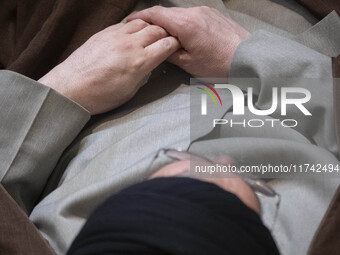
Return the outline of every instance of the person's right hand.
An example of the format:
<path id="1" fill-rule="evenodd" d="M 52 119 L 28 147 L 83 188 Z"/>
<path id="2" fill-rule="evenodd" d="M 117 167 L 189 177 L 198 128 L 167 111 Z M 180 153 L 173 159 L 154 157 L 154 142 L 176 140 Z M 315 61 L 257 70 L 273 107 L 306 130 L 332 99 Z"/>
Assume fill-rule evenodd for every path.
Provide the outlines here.
<path id="1" fill-rule="evenodd" d="M 155 6 L 128 16 L 127 20 L 141 19 L 153 24 L 161 26 L 180 41 L 182 48 L 172 55 L 168 60 L 177 65 L 189 73 L 196 77 L 228 77 L 232 58 L 239 44 L 249 36 L 249 32 L 230 18 L 225 16 L 215 9 L 204 6 L 191 8 L 167 8 L 159 6 Z"/>
<path id="2" fill-rule="evenodd" d="M 178 40 L 171 36 L 162 28 L 137 19 L 126 24 L 121 23 L 116 25 L 111 26 L 94 35 L 64 61 L 39 80 L 39 82 L 52 88 L 65 96 L 81 105 L 92 114 L 97 114 L 109 111 L 121 105 L 133 97 L 142 84 L 143 79 L 155 68 L 166 59 L 180 47 Z"/>

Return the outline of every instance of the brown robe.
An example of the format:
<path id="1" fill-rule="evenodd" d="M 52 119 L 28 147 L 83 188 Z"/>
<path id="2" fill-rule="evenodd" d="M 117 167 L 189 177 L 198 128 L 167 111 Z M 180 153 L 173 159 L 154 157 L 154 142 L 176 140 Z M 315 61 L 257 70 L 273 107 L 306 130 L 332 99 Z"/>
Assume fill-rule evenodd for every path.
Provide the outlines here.
<path id="1" fill-rule="evenodd" d="M 22 74 L 36 80 L 40 78 L 58 64 L 64 60 L 90 37 L 97 32 L 111 25 L 119 22 L 131 12 L 138 0 L 48 0 L 1 0 L 0 5 L 0 69 L 8 69 Z"/>

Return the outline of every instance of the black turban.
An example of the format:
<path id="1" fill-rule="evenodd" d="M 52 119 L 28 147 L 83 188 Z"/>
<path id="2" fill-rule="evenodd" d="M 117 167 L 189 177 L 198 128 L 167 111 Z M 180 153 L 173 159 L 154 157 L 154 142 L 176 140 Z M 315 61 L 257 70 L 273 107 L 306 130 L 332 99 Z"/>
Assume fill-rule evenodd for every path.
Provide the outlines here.
<path id="1" fill-rule="evenodd" d="M 134 185 L 111 197 L 94 211 L 74 241 L 68 253 L 74 255 L 111 254 L 147 255 L 158 254 L 191 255 L 234 255 L 238 254 L 251 255 L 275 255 L 279 253 L 270 232 L 263 224 L 258 214 L 248 207 L 236 196 L 213 184 L 188 178 L 173 177 L 169 178 L 158 178 Z"/>

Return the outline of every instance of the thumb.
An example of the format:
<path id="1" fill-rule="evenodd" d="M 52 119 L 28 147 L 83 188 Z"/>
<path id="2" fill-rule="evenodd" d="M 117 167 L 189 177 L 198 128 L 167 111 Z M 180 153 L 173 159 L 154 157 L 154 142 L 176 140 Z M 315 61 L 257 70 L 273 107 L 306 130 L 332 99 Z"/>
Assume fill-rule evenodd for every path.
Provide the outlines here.
<path id="1" fill-rule="evenodd" d="M 180 48 L 180 45 L 178 41 L 175 37 L 169 36 L 164 38 L 163 38 L 150 45 L 145 48 L 149 57 L 149 64 L 147 67 L 151 70 L 152 70 L 158 66 L 161 62 L 165 61 L 168 57 L 169 56 L 175 52 Z"/>

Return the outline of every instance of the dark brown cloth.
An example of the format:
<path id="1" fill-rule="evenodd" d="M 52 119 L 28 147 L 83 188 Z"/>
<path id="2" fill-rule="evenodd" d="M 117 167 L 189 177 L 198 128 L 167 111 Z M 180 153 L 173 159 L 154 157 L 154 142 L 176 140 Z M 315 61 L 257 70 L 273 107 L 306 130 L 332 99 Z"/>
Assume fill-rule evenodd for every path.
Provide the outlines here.
<path id="1" fill-rule="evenodd" d="M 119 22 L 131 12 L 136 3 L 136 0 L 0 0 L 0 68 L 14 71 L 20 73 L 33 79 L 39 79 L 56 65 L 65 59 L 76 49 L 86 41 L 90 36 L 108 26 Z"/>
<path id="2" fill-rule="evenodd" d="M 321 255 L 325 254 L 330 255 L 335 255 L 339 254 L 340 250 L 340 242 L 339 244 L 340 236 L 340 189 L 338 189 L 319 227 L 313 239 L 309 249 L 308 255 Z"/>
<path id="3" fill-rule="evenodd" d="M 46 255 L 50 255 L 54 254 L 53 250 L 50 247 L 33 224 L 28 218 L 27 216 L 12 198 L 5 190 L 0 183 L 0 250 L 0 254 L 7 255 L 18 255 L 16 254 L 35 255 L 39 254 Z"/>
<path id="4" fill-rule="evenodd" d="M 335 255 L 339 254 L 340 248 L 340 186 L 334 196 L 331 203 L 316 232 L 309 248 L 308 255 L 321 255 L 325 254 L 330 255 Z M 340 56 L 332 59 L 333 73 L 334 80 L 333 85 L 333 92 L 334 108 L 336 131 L 337 138 L 339 149 L 340 147 Z M 334 10 L 340 15 L 340 0 L 299 0 L 299 2 L 313 13 L 317 18 L 321 19 Z"/>
<path id="5" fill-rule="evenodd" d="M 106 27 L 119 22 L 128 15 L 136 4 L 136 0 L 9 0 L 0 0 L 0 69 L 8 69 L 22 74 L 34 79 L 38 79 L 67 57 L 95 33 Z M 23 254 L 28 255 L 35 255 L 39 254 L 46 255 L 54 254 L 53 251 L 27 216 L 0 184 L 0 254 L 9 255 Z"/>
<path id="6" fill-rule="evenodd" d="M 321 20 L 323 18 L 331 12 L 331 11 L 336 10 L 338 13 L 339 15 L 339 7 L 340 1 L 338 0 L 297 0 L 300 4 L 306 8 L 317 18 Z"/>

